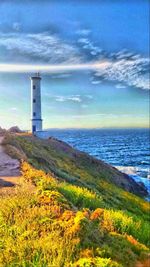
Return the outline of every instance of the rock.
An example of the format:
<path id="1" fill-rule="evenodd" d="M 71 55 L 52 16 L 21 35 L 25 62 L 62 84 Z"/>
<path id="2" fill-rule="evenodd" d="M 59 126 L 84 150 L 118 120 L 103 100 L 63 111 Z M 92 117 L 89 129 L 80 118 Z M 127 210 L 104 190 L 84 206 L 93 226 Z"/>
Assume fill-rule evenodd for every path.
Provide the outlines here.
<path id="1" fill-rule="evenodd" d="M 6 148 L 2 145 L 3 139 L 5 137 L 0 137 L 0 177 L 7 176 L 20 176 L 20 162 L 16 159 L 11 158 L 10 156 L 6 154 L 5 149 Z"/>
<path id="2" fill-rule="evenodd" d="M 22 129 L 21 131 L 20 128 L 18 126 L 14 126 L 12 127 L 8 130 L 8 131 L 12 133 L 22 133 Z"/>
<path id="3" fill-rule="evenodd" d="M 0 134 L 4 133 L 6 130 L 1 127 L 0 128 Z"/>

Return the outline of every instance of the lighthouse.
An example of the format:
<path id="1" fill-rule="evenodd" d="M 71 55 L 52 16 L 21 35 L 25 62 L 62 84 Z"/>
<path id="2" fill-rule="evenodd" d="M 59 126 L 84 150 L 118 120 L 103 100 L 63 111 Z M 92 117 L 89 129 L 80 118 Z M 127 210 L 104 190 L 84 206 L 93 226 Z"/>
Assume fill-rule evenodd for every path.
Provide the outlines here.
<path id="1" fill-rule="evenodd" d="M 31 115 L 32 129 L 32 133 L 34 134 L 39 131 L 42 131 L 42 124 L 41 107 L 41 78 L 39 73 L 31 77 Z"/>

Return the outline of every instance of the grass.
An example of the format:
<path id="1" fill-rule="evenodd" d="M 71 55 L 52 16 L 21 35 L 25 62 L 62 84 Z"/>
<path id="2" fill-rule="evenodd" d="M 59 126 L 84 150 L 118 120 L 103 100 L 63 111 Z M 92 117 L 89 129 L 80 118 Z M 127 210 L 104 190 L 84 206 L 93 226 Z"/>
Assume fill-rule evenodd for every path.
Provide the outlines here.
<path id="1" fill-rule="evenodd" d="M 115 185 L 129 192 L 132 192 L 138 195 L 144 195 L 145 192 L 143 188 L 139 186 L 133 181 L 128 179 L 128 177 L 109 165 L 101 161 L 97 160 L 90 156 L 85 153 L 75 150 L 65 143 L 52 138 L 48 140 L 44 140 L 34 137 L 27 135 L 22 136 L 9 134 L 5 136 L 4 142 L 8 153 L 12 156 L 17 158 L 26 160 L 36 168 L 44 170 L 46 172 L 52 172 L 58 177 L 71 183 L 89 188 L 99 188 L 103 187 L 103 182 Z"/>
<path id="2" fill-rule="evenodd" d="M 78 157 L 78 170 L 72 157 L 75 151 L 63 146 L 63 148 L 60 153 L 52 147 L 45 147 L 45 142 L 38 151 L 39 140 L 36 149 L 32 143 L 21 136 L 10 138 L 10 135 L 5 141 L 5 146 L 9 149 L 11 144 L 11 155 L 25 161 L 22 164 L 22 172 L 23 176 L 22 185 L 15 190 L 13 194 L 1 196 L 0 217 L 0 266 L 5 267 L 21 266 L 26 267 L 92 267 L 131 267 L 135 266 L 136 261 L 147 257 L 149 253 L 149 235 L 150 231 L 149 224 L 150 215 L 149 204 L 141 198 L 126 191 L 107 180 L 99 176 L 105 176 L 105 167 L 98 175 L 99 169 L 94 171 L 94 177 L 92 178 L 90 167 L 86 168 L 86 160 L 83 160 L 82 155 L 78 154 L 73 156 Z M 68 149 L 67 151 L 68 157 L 64 156 L 64 149 Z"/>
<path id="3" fill-rule="evenodd" d="M 24 180 L 22 187 L 17 190 L 13 195 L 1 197 L 0 218 L 0 223 L 1 227 L 0 234 L 0 266 L 51 266 L 63 266 L 89 266 L 114 267 L 129 266 L 133 267 L 137 260 L 144 257 L 149 254 L 148 241 L 149 226 L 140 217 L 128 215 L 126 212 L 114 209 L 108 209 L 100 196 L 96 193 L 84 188 L 66 183 L 56 179 L 51 174 L 47 175 L 42 171 L 36 170 L 27 163 L 23 163 L 22 169 Z M 31 182 L 35 187 L 30 187 Z"/>

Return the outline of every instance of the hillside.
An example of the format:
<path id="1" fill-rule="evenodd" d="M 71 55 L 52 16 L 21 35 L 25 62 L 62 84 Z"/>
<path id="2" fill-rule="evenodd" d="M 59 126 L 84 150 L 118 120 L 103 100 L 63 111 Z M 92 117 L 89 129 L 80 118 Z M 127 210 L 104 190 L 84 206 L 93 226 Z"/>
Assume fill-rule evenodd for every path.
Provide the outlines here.
<path id="1" fill-rule="evenodd" d="M 6 149 L 9 154 L 18 159 L 26 159 L 30 163 L 36 168 L 44 170 L 46 172 L 53 172 L 56 176 L 66 180 L 66 181 L 75 183 L 84 186 L 97 188 L 101 187 L 103 182 L 108 183 L 106 182 L 116 185 L 116 186 L 124 189 L 129 192 L 136 194 L 140 196 L 146 196 L 147 192 L 144 185 L 139 185 L 132 179 L 127 175 L 122 173 L 115 168 L 87 154 L 74 149 L 66 143 L 63 142 L 54 138 L 49 138 L 48 140 L 44 140 L 33 136 L 27 135 L 18 135 L 8 134 L 5 138 Z"/>
<path id="2" fill-rule="evenodd" d="M 137 195 L 146 196 L 146 191 L 142 186 L 138 185 L 128 177 L 109 165 L 90 156 L 74 149 L 65 143 L 52 138 L 48 140 L 42 140 L 28 135 L 18 134 L 20 135 L 6 133 L 3 141 L 3 145 L 7 154 L 11 157 L 22 161 L 21 167 L 22 171 L 22 182 L 14 192 L 8 195 L 1 195 L 0 220 L 1 224 L 0 243 L 0 266 L 30 266 L 67 267 L 71 266 L 78 267 L 82 266 L 89 267 L 93 266 L 98 267 L 132 267 L 136 266 L 136 262 L 147 257 L 149 253 L 149 204 Z"/>

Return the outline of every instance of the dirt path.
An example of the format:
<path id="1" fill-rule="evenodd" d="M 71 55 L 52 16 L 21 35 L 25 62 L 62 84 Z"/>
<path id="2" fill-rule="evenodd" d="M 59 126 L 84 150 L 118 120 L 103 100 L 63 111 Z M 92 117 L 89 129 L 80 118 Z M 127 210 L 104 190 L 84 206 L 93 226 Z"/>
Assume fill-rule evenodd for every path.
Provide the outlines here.
<path id="1" fill-rule="evenodd" d="M 7 188 L 12 187 L 17 184 L 21 175 L 20 170 L 20 164 L 18 160 L 14 159 L 13 159 L 5 153 L 4 148 L 2 144 L 3 138 L 5 137 L 1 136 L 0 137 L 0 189 L 3 188 Z"/>
<path id="2" fill-rule="evenodd" d="M 5 153 L 4 148 L 2 144 L 3 138 L 5 137 L 1 136 L 0 137 L 0 177 L 3 176 L 10 176 L 8 177 L 15 176 L 20 176 L 20 170 L 19 172 L 20 165 L 19 161 L 15 159 L 13 159 Z"/>

